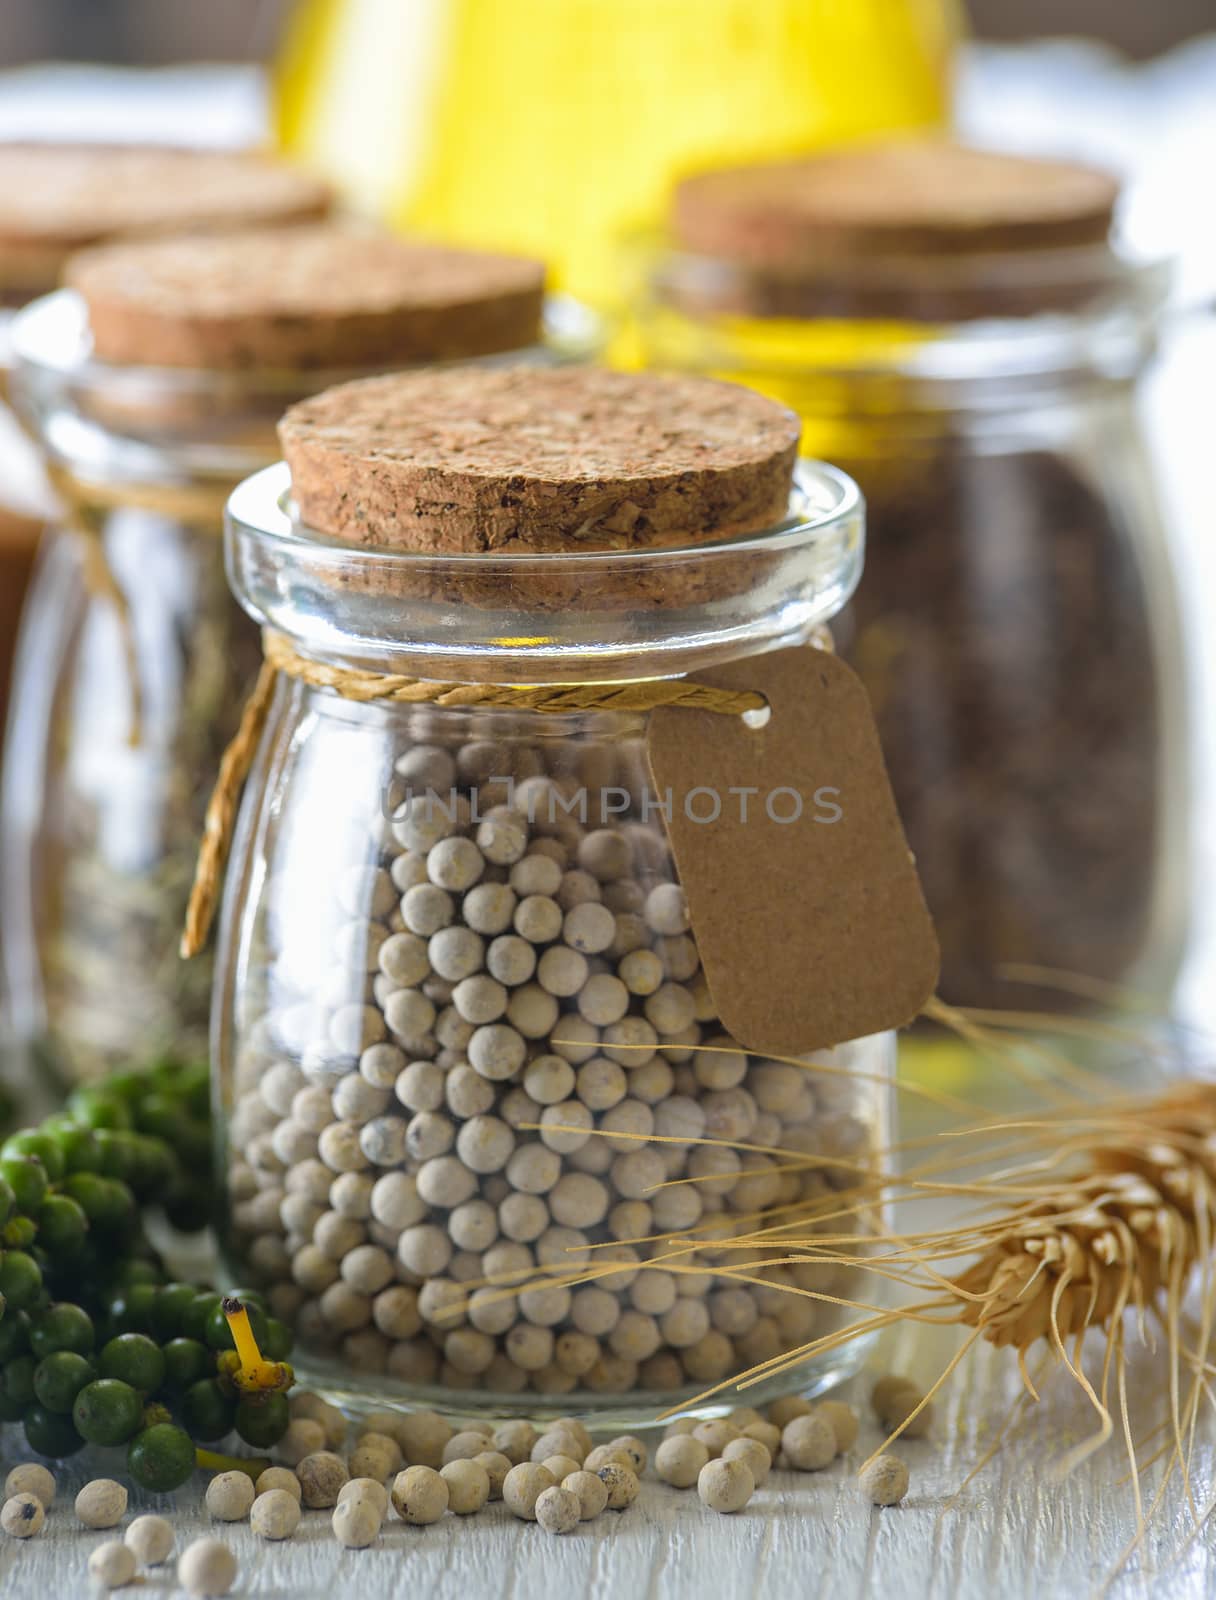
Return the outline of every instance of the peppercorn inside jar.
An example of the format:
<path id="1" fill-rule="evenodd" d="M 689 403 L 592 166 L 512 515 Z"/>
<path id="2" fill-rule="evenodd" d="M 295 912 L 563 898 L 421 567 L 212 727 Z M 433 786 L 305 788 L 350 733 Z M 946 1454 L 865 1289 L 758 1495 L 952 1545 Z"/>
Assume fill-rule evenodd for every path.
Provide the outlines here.
<path id="1" fill-rule="evenodd" d="M 1137 411 L 1136 384 L 1153 351 L 1167 278 L 1160 263 L 1137 261 L 1118 246 L 1118 183 L 1103 171 L 909 138 L 794 160 L 694 174 L 674 190 L 668 238 L 645 254 L 637 305 L 648 364 L 737 379 L 789 404 L 804 420 L 803 447 L 828 456 L 856 477 L 867 500 L 867 575 L 836 631 L 839 648 L 870 691 L 897 799 L 943 945 L 942 997 L 955 1004 L 1031 1012 L 1128 1004 L 1166 1015 L 1187 935 L 1189 714 L 1176 582 Z"/>
<path id="2" fill-rule="evenodd" d="M 586 356 L 597 345 L 596 325 L 575 306 L 546 303 L 542 263 L 429 246 L 328 224 L 137 240 L 81 252 L 67 263 L 69 289 L 27 307 L 15 324 L 16 390 L 46 452 L 64 507 L 63 525 L 49 541 L 23 630 L 4 794 L 2 927 L 9 1001 L 23 1043 L 67 1079 L 85 1079 L 164 1055 L 205 1060 L 211 985 L 208 961 L 182 966 L 175 955 L 203 807 L 260 659 L 255 631 L 231 599 L 222 569 L 222 505 L 234 483 L 274 458 L 274 424 L 284 405 L 342 373 L 465 359 L 560 361 Z"/>
<path id="3" fill-rule="evenodd" d="M 647 692 L 667 679 L 806 639 L 844 603 L 861 570 L 862 513 L 853 485 L 828 467 L 792 468 L 798 426 L 785 409 L 727 384 L 570 369 L 376 380 L 342 387 L 290 411 L 281 430 L 288 464 L 248 480 L 229 504 L 229 567 L 240 601 L 264 626 L 268 662 L 278 670 L 229 863 L 217 975 L 216 1085 L 226 1153 L 224 1250 L 235 1278 L 260 1284 L 274 1313 L 296 1327 L 298 1363 L 313 1383 L 356 1403 L 547 1409 L 652 1413 L 660 1397 L 686 1399 L 829 1332 L 849 1314 L 816 1295 L 848 1298 L 855 1268 L 817 1259 L 812 1237 L 864 1195 L 886 1144 L 892 1035 L 858 1038 L 800 1061 L 749 1052 L 722 1024 L 646 762 Z M 783 1373 L 767 1390 L 819 1389 L 852 1368 L 860 1345 Z"/>

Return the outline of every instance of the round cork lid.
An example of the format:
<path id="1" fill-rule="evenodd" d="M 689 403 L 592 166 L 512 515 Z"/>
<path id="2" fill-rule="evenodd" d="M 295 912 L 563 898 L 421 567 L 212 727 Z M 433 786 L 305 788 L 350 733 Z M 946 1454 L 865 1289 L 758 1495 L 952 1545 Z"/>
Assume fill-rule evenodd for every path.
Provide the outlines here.
<path id="1" fill-rule="evenodd" d="M 1108 173 L 1076 163 L 1036 159 L 974 149 L 938 139 L 917 139 L 846 148 L 817 156 L 709 172 L 687 178 L 676 186 L 672 201 L 671 226 L 678 242 L 693 250 L 759 264 L 779 265 L 826 256 L 906 255 L 934 256 L 1099 244 L 1108 237 L 1119 192 L 1117 180 Z"/>
<path id="2" fill-rule="evenodd" d="M 302 522 L 341 541 L 420 552 L 501 554 L 638 549 L 686 545 L 764 529 L 785 518 L 800 430 L 797 416 L 779 404 L 738 386 L 690 376 L 621 373 L 587 368 L 461 368 L 371 379 L 334 388 L 289 409 L 278 428 Z"/>
<path id="3" fill-rule="evenodd" d="M 462 358 L 527 347 L 540 337 L 545 269 L 539 261 L 424 244 L 322 224 L 306 227 L 163 239 L 105 246 L 72 257 L 64 277 L 87 302 L 95 355 L 109 362 L 217 369 L 341 368 Z"/>
<path id="4" fill-rule="evenodd" d="M 251 152 L 226 152 L 127 145 L 0 143 L 0 286 L 37 293 L 54 286 L 66 256 L 75 249 L 110 238 L 159 231 L 304 221 L 325 216 L 332 200 L 327 186 L 316 178 L 271 157 Z"/>

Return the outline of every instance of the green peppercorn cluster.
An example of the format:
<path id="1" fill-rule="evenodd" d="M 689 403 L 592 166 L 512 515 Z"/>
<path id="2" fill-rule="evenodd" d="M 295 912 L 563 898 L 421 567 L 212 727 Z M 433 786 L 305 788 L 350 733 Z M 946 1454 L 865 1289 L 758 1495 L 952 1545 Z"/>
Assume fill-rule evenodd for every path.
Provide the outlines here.
<path id="1" fill-rule="evenodd" d="M 124 1073 L 73 1094 L 62 1113 L 9 1137 L 0 1148 L 0 1422 L 21 1423 L 31 1449 L 59 1459 L 89 1444 L 126 1447 L 131 1478 L 150 1490 L 165 1492 L 185 1482 L 195 1465 L 195 1442 L 214 1442 L 233 1431 L 257 1450 L 271 1447 L 287 1429 L 288 1414 L 285 1394 L 242 1396 L 223 1367 L 222 1355 L 234 1345 L 218 1292 L 169 1281 L 144 1231 L 141 1207 L 156 1201 L 178 1227 L 194 1230 L 207 1221 L 209 1154 L 206 1070 L 165 1063 L 147 1072 Z M 290 1352 L 290 1333 L 268 1314 L 257 1293 L 240 1293 L 265 1357 L 281 1362 Z"/>

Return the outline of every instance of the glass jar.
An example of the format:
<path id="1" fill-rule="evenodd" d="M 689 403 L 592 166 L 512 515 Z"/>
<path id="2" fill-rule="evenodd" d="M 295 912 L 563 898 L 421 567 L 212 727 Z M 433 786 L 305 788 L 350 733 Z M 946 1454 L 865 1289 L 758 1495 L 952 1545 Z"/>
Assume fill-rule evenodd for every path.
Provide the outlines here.
<path id="1" fill-rule="evenodd" d="M 750 1057 L 721 1034 L 646 771 L 645 713 L 355 701 L 327 686 L 331 667 L 485 684 L 610 684 L 677 675 L 806 639 L 848 599 L 862 567 L 863 513 L 853 484 L 832 469 L 807 464 L 782 527 L 734 541 L 654 552 L 433 557 L 337 543 L 297 524 L 285 465 L 251 477 L 229 501 L 227 570 L 247 612 L 318 669 L 320 686 L 280 673 L 246 790 L 228 869 L 217 962 L 213 1071 L 224 1178 L 223 1248 L 232 1280 L 260 1285 L 273 1313 L 295 1326 L 297 1365 L 311 1383 L 352 1404 L 426 1404 L 463 1413 L 501 1409 L 648 1416 L 833 1329 L 850 1314 L 814 1295 L 849 1296 L 856 1269 L 817 1261 L 807 1235 L 839 1226 L 843 1191 L 862 1185 L 887 1144 L 893 1036 L 860 1038 L 795 1064 Z M 817 1391 L 855 1368 L 860 1341 L 745 1392 Z M 740 1244 L 769 1221 L 780 1240 Z M 638 592 L 666 598 L 638 609 Z"/>
<path id="2" fill-rule="evenodd" d="M 1175 581 L 1138 419 L 1136 385 L 1152 352 L 1167 274 L 1159 266 L 1131 264 L 1106 246 L 1011 251 L 1004 255 L 856 259 L 783 273 L 648 243 L 639 254 L 638 316 L 648 364 L 713 374 L 748 384 L 789 404 L 804 419 L 803 449 L 841 463 L 866 494 L 869 550 L 865 581 L 836 631 L 840 650 L 864 678 L 876 712 L 892 782 L 942 945 L 942 995 L 953 1003 L 1027 1011 L 1130 1004 L 1166 1012 L 1186 938 L 1189 746 L 1186 683 Z"/>
<path id="3" fill-rule="evenodd" d="M 335 379 L 333 373 L 228 372 L 112 365 L 92 358 L 84 303 L 64 290 L 34 303 L 18 317 L 14 331 L 16 395 L 40 440 L 68 510 L 62 526 L 45 543 L 20 636 L 4 777 L 1 911 L 7 996 L 22 1041 L 64 1078 L 82 1080 L 167 1052 L 206 1059 L 211 980 L 208 961 L 181 963 L 176 949 L 207 796 L 260 658 L 256 632 L 232 601 L 222 573 L 222 507 L 231 485 L 275 456 L 274 425 L 287 403 Z M 595 353 L 596 323 L 572 303 L 556 301 L 547 310 L 547 344 L 497 359 L 575 360 Z"/>

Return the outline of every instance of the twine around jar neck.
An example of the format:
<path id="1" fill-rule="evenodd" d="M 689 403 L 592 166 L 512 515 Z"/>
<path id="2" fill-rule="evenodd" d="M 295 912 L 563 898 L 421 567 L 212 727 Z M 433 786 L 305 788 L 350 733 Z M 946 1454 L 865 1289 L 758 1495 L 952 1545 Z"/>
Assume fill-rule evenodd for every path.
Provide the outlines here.
<path id="1" fill-rule="evenodd" d="M 644 712 L 667 706 L 681 706 L 729 716 L 766 708 L 765 696 L 754 690 L 729 690 L 687 678 L 655 678 L 628 682 L 557 685 L 520 685 L 447 682 L 325 664 L 300 654 L 285 635 L 266 628 L 263 633 L 264 660 L 237 731 L 225 751 L 207 811 L 179 952 L 188 960 L 204 948 L 216 910 L 240 798 L 266 722 L 279 673 L 359 703 L 425 704 L 453 708 L 488 707 L 556 714 L 585 710 Z M 833 648 L 827 628 L 818 628 L 812 638 L 816 647 Z"/>
<path id="2" fill-rule="evenodd" d="M 80 536 L 83 581 L 90 596 L 110 604 L 115 612 L 132 705 L 126 742 L 132 747 L 140 745 L 143 727 L 143 697 L 134 624 L 130 604 L 109 563 L 104 544 L 106 519 L 113 510 L 137 510 L 160 515 L 192 530 L 222 536 L 224 510 L 230 486 L 216 483 L 103 482 L 82 477 L 61 463 L 50 462 L 47 475 L 60 505 L 64 524 Z"/>

